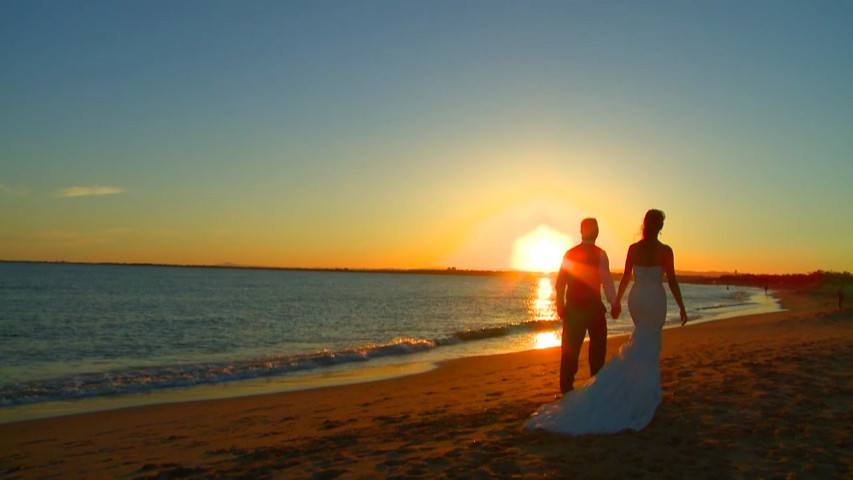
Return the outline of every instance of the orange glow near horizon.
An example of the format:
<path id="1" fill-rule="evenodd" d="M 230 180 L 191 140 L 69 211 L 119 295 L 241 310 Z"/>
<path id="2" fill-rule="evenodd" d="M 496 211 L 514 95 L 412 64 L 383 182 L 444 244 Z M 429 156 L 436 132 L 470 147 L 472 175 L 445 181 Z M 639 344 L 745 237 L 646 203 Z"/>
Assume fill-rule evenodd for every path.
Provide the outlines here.
<path id="1" fill-rule="evenodd" d="M 571 243 L 571 237 L 555 230 L 545 225 L 541 225 L 535 230 L 515 240 L 513 247 L 512 268 L 525 271 L 550 273 L 556 271 L 559 266 L 559 260 L 565 251 Z"/>

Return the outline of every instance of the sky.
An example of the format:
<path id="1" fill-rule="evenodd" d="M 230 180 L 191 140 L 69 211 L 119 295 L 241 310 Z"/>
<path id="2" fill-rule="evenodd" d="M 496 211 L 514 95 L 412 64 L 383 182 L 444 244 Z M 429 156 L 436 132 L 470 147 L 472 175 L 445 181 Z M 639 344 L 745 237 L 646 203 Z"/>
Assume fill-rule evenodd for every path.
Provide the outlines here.
<path id="1" fill-rule="evenodd" d="M 758 273 L 804 273 L 818 270 L 853 271 L 853 18 L 851 1 L 507 1 L 493 0 L 140 1 L 6 0 L 0 2 L 0 260 L 149 263 L 339 268 L 398 268 L 523 269 L 518 249 L 549 246 L 555 268 L 564 249 L 579 241 L 579 220 L 596 216 L 613 270 L 621 270 L 628 245 L 639 239 L 643 213 L 657 207 L 668 215 L 660 239 L 674 249 L 677 270 Z"/>

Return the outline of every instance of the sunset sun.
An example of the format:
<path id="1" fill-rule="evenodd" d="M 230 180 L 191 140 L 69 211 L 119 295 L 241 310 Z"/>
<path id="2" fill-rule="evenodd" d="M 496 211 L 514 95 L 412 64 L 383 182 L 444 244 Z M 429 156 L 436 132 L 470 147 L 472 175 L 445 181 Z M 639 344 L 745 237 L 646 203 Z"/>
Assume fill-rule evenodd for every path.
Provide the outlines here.
<path id="1" fill-rule="evenodd" d="M 514 243 L 513 250 L 512 267 L 519 270 L 538 272 L 552 272 L 557 270 L 562 256 L 571 243 L 571 237 L 542 224 L 535 230 L 517 239 Z"/>

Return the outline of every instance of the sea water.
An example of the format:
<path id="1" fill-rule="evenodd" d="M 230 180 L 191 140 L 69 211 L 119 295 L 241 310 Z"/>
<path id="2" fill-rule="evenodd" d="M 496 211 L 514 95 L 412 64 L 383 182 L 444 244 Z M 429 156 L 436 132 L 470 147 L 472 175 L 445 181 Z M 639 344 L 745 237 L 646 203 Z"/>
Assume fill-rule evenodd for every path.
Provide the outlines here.
<path id="1" fill-rule="evenodd" d="M 25 263 L 0 262 L 0 422 L 21 419 L 22 407 L 49 404 L 54 415 L 74 411 L 83 399 L 97 399 L 98 409 L 131 397 L 136 404 L 183 398 L 201 386 L 233 386 L 229 389 L 204 390 L 207 397 L 311 387 L 418 371 L 445 359 L 523 350 L 558 345 L 560 326 L 554 307 L 553 277 L 532 275 L 471 275 L 105 265 Z M 780 308 L 776 301 L 761 289 L 735 286 L 681 284 L 691 321 L 705 321 Z M 633 329 L 628 313 L 615 320 L 608 319 L 608 334 L 625 334 Z M 678 314 L 671 297 L 667 324 L 678 324 Z"/>

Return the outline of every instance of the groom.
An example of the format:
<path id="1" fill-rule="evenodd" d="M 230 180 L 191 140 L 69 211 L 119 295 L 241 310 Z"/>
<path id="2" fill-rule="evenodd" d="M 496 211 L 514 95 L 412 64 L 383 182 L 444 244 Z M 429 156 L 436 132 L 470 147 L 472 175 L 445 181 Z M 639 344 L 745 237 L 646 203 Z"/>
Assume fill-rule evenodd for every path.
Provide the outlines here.
<path id="1" fill-rule="evenodd" d="M 605 251 L 594 245 L 599 232 L 597 220 L 593 218 L 586 218 L 581 223 L 582 243 L 565 252 L 556 282 L 556 305 L 558 314 L 563 321 L 560 381 L 560 389 L 564 394 L 573 389 L 574 377 L 578 369 L 578 360 L 580 349 L 587 332 L 589 333 L 589 356 L 590 376 L 594 376 L 604 364 L 606 351 L 607 329 L 605 317 L 606 310 L 601 299 L 600 288 L 603 284 L 606 297 L 611 307 L 611 315 L 618 316 L 620 308 L 615 303 L 616 296 L 613 282 L 609 269 L 609 260 Z"/>

